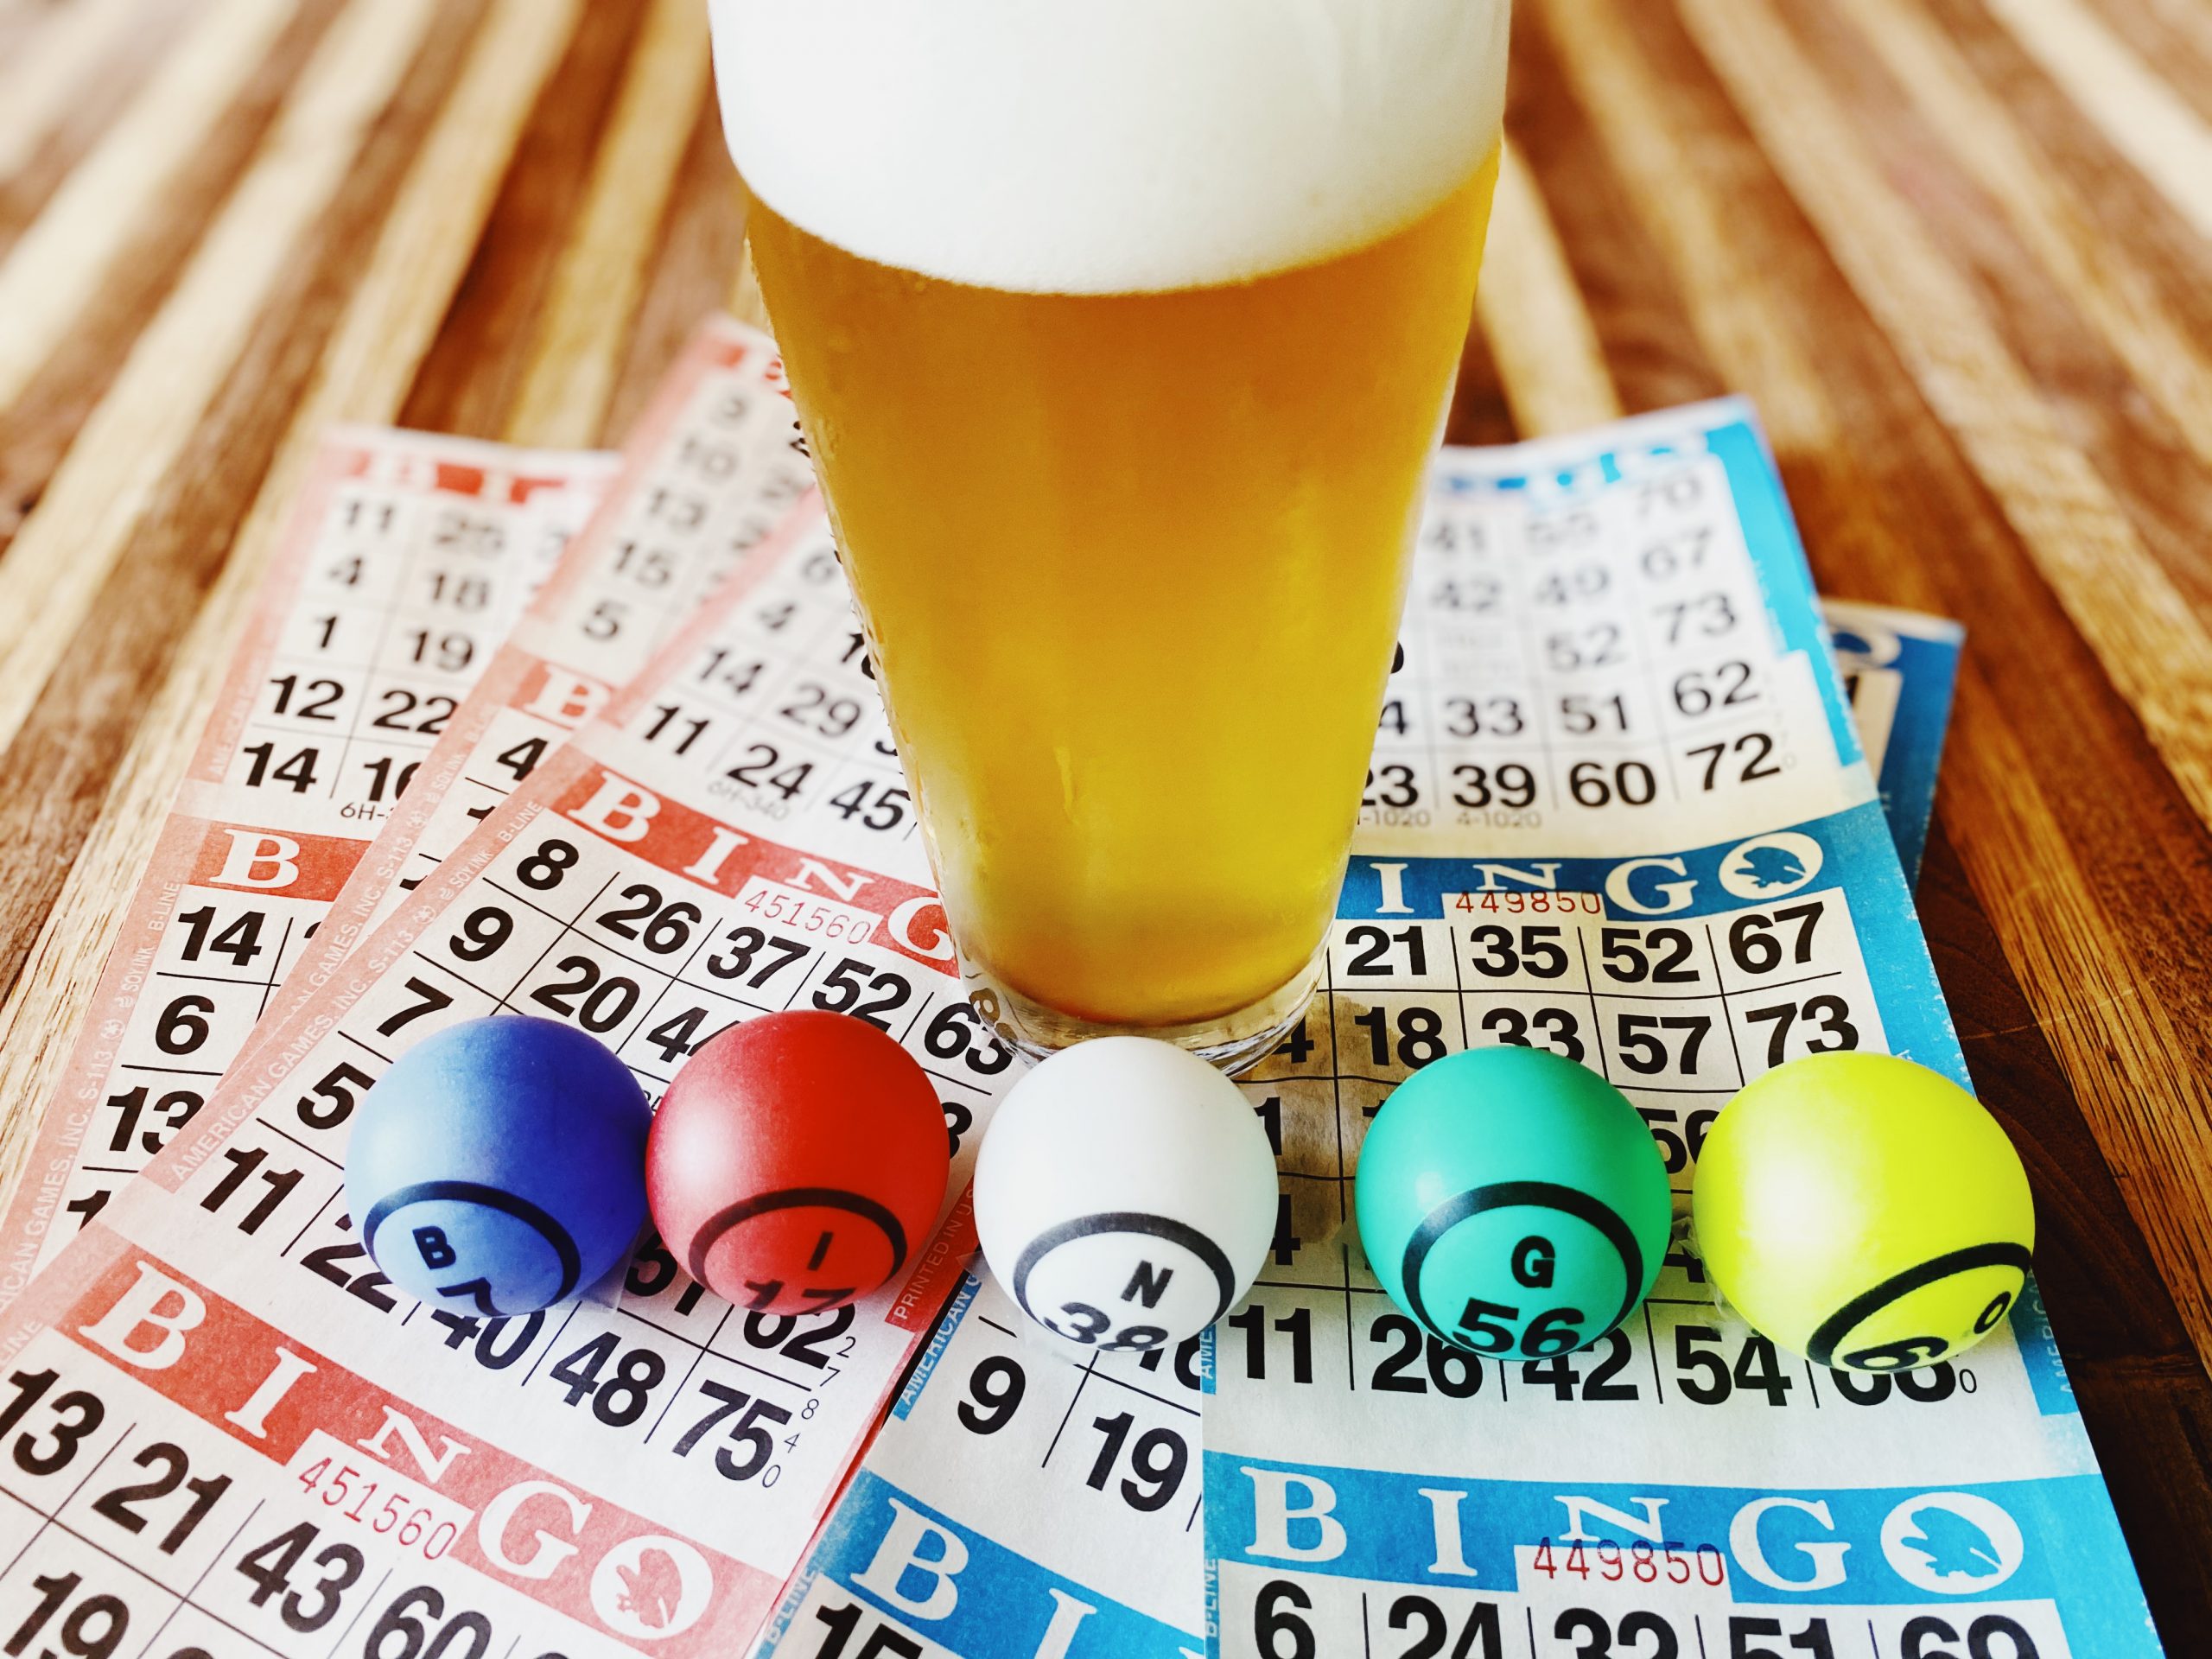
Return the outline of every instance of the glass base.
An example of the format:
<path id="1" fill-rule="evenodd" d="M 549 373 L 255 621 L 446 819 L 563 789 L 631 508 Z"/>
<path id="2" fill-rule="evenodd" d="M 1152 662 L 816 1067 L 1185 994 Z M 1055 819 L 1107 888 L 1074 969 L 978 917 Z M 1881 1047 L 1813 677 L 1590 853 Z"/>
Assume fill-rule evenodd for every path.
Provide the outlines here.
<path id="1" fill-rule="evenodd" d="M 1275 991 L 1240 1010 L 1198 1022 L 1179 1026 L 1110 1025 L 1087 1020 L 1038 1002 L 1007 986 L 963 957 L 963 977 L 970 1003 L 999 1036 L 1023 1054 L 1036 1060 L 1084 1040 L 1112 1035 L 1134 1035 L 1165 1041 L 1188 1051 L 1233 1077 L 1259 1063 L 1301 1020 L 1322 980 L 1326 945 L 1325 938 L 1301 969 Z"/>

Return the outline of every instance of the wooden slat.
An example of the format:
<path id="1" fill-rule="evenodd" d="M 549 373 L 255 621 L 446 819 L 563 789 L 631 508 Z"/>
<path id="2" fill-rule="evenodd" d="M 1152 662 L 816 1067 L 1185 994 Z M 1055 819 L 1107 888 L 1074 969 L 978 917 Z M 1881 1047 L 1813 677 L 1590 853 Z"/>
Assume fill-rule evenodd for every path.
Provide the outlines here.
<path id="1" fill-rule="evenodd" d="M 0 263 L 0 315 L 8 323 L 0 333 L 0 407 L 10 404 L 60 344 L 128 243 L 142 213 L 173 186 L 178 172 L 193 158 L 213 123 L 220 119 L 295 11 L 296 0 L 222 0 L 201 17 L 188 36 Z"/>
<path id="2" fill-rule="evenodd" d="M 528 121 L 472 260 L 468 275 L 402 409 L 401 425 L 495 439 L 505 429 L 515 398 L 535 359 L 539 326 L 560 264 L 587 198 L 594 156 L 607 131 L 651 0 L 592 0 Z"/>
<path id="3" fill-rule="evenodd" d="M 1942 28 L 1963 59 L 2044 156 L 2103 240 L 2120 245 L 2128 260 L 2152 281 L 2166 308 L 2180 317 L 2200 340 L 2212 336 L 2212 286 L 2205 278 L 2212 245 L 2099 125 L 2088 119 L 2063 85 L 2051 77 L 1981 0 L 1923 0 L 1929 18 Z"/>
<path id="4" fill-rule="evenodd" d="M 627 433 L 702 315 L 725 303 L 732 272 L 742 267 L 744 226 L 747 203 L 723 141 L 719 109 L 709 99 L 699 111 L 654 247 L 645 264 L 646 285 L 608 404 L 601 438 L 613 444 Z"/>
<path id="5" fill-rule="evenodd" d="M 2162 73 L 2170 75 L 2200 114 L 2212 119 L 2212 10 L 2198 0 L 2101 0 L 2102 16 L 2139 58 L 2158 66 Z"/>
<path id="6" fill-rule="evenodd" d="M 2046 404 L 2053 423 L 2101 480 L 2183 600 L 2202 616 L 2212 616 L 2212 569 L 2202 556 L 2202 525 L 2212 520 L 2212 465 L 2183 426 L 2189 414 L 2171 394 L 2192 375 L 2190 340 L 2212 340 L 2212 296 L 2174 283 L 2159 230 L 2193 244 L 2193 234 L 2096 135 L 1992 20 L 1964 0 L 1936 0 L 1944 25 L 1937 43 L 1972 52 L 1977 69 L 1997 68 L 1997 80 L 1978 76 L 2003 118 L 2037 160 L 2079 223 L 2082 251 L 2071 260 L 2044 245 L 1980 179 L 1976 168 L 1890 70 L 1880 50 L 1824 0 L 1777 0 L 1776 9 L 1853 124 L 1864 152 L 1940 253 L 1969 286 L 1989 325 Z M 2145 379 L 2157 363 L 2164 380 Z"/>
<path id="7" fill-rule="evenodd" d="M 136 26 L 124 32 L 101 68 L 60 111 L 17 171 L 0 175 L 0 255 L 5 254 L 43 211 L 61 186 L 149 80 L 155 78 L 204 0 L 148 0 Z"/>
<path id="8" fill-rule="evenodd" d="M 494 0 L 460 79 L 410 169 L 402 195 L 385 220 L 357 296 L 318 369 L 312 391 L 292 425 L 285 460 L 271 473 L 245 530 L 267 542 L 289 505 L 302 470 L 323 428 L 335 421 L 389 422 L 403 403 L 467 268 L 468 259 L 533 103 L 584 10 L 584 0 Z"/>
<path id="9" fill-rule="evenodd" d="M 122 371 L 137 340 L 169 296 L 200 239 L 251 168 L 259 148 L 281 115 L 287 94 L 345 0 L 299 0 L 296 16 L 194 154 L 171 174 L 166 190 L 148 203 L 96 290 L 83 298 L 70 327 L 16 398 L 0 408 L 0 555 L 42 497 L 69 448 Z"/>
<path id="10" fill-rule="evenodd" d="M 2163 67 L 2179 51 L 2196 56 L 2199 68 L 2212 68 L 2212 12 L 2203 7 L 2203 0 L 2104 0 L 2104 18 L 2134 49 L 2134 55 Z M 2207 99 L 2200 99 L 2196 107 L 2212 114 Z"/>
<path id="11" fill-rule="evenodd" d="M 1669 407 L 1713 397 L 1726 389 L 1703 347 L 1662 252 L 1642 224 L 1645 204 L 1615 166 L 1603 137 L 1568 86 L 1560 60 L 1538 13 L 1524 4 L 1515 31 L 1507 126 L 1513 142 L 1528 162 L 1556 230 L 1581 303 L 1599 339 L 1612 381 L 1624 405 L 1632 410 Z"/>
<path id="12" fill-rule="evenodd" d="M 13 740 L 93 596 L 233 363 L 296 244 L 330 202 L 379 111 L 395 92 L 432 17 L 432 0 L 355 0 L 326 38 L 289 101 L 278 130 L 207 237 L 174 295 L 134 347 L 128 365 L 87 424 L 48 492 L 0 563 L 0 748 Z"/>
<path id="13" fill-rule="evenodd" d="M 1988 5 L 2052 78 L 2065 86 L 2082 109 L 2166 196 L 2208 240 L 2212 240 L 2212 127 L 2078 0 L 1986 0 Z"/>
<path id="14" fill-rule="evenodd" d="M 23 1104 L 48 1097 L 67 1046 L 16 1039 L 18 1033 L 73 1031 L 81 1017 L 161 821 L 207 716 L 316 438 L 333 420 L 387 420 L 397 410 L 457 288 L 532 104 L 581 14 L 582 0 L 498 0 L 479 29 L 458 81 L 414 161 L 338 323 L 289 416 L 282 442 L 218 580 L 177 655 L 176 665 L 141 721 L 92 838 L 75 863 L 0 1012 L 0 1102 L 10 1109 L 0 1124 L 0 1186 L 12 1186 L 35 1118 Z"/>
<path id="15" fill-rule="evenodd" d="M 1667 89 L 1638 55 L 1627 16 L 1615 0 L 1539 0 L 1547 39 L 1575 88 L 1581 108 L 1600 133 L 1648 238 L 1661 249 L 1699 337 L 1731 386 L 1754 392 L 1772 440 L 1783 454 L 1822 459 L 1840 448 L 1840 435 L 1810 361 L 1770 307 L 1739 302 L 1759 285 L 1759 272 L 1731 229 L 1738 209 L 1713 156 L 1692 149 Z"/>
<path id="16" fill-rule="evenodd" d="M 1572 429 L 1618 417 L 1621 409 L 1590 315 L 1583 304 L 1537 185 L 1517 151 L 1509 145 L 1502 161 L 1477 310 L 1517 428 L 1529 436 Z"/>
<path id="17" fill-rule="evenodd" d="M 117 45 L 128 31 L 147 26 L 146 9 L 136 0 L 77 0 L 76 3 L 54 9 L 29 31 L 22 44 L 0 57 L 0 177 L 18 172 L 93 78 L 114 72 Z"/>
<path id="18" fill-rule="evenodd" d="M 1910 0 L 1844 0 L 1831 10 L 1848 16 L 1948 151 L 1989 195 L 2015 233 L 2063 290 L 2067 301 L 2093 326 L 2201 460 L 2212 461 L 2212 347 L 2171 313 L 2123 242 L 2101 234 L 2088 212 L 1999 101 L 1979 80 L 1942 29 Z"/>
<path id="19" fill-rule="evenodd" d="M 676 182 L 677 170 L 709 88 L 706 12 L 695 0 L 654 0 L 632 55 L 610 124 L 595 158 L 579 224 L 563 250 L 537 334 L 533 359 L 505 423 L 505 435 L 516 442 L 541 445 L 584 446 L 597 439 L 612 395 L 625 338 L 645 283 L 644 262 Z"/>

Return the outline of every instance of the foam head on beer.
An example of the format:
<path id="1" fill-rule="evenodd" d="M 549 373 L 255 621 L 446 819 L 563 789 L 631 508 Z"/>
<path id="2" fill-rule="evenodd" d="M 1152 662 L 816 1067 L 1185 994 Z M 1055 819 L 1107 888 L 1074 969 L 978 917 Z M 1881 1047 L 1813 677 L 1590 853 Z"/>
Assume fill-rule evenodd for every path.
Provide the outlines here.
<path id="1" fill-rule="evenodd" d="M 729 144 L 755 200 L 748 232 L 963 960 L 1022 1027 L 1040 1007 L 1083 1027 L 1173 1034 L 1255 1009 L 1306 983 L 1340 880 L 1393 652 L 1422 481 L 1464 340 L 1495 175 L 1506 58 L 1506 0 L 713 0 L 717 74 Z"/>
<path id="2" fill-rule="evenodd" d="M 1496 144 L 1503 105 L 1508 5 L 1499 0 L 714 0 L 717 74 L 728 143 L 750 188 L 784 218 L 863 258 L 963 283 L 1024 291 L 1104 294 L 1180 289 L 1250 278 L 1363 246 L 1414 221 L 1466 181 Z"/>

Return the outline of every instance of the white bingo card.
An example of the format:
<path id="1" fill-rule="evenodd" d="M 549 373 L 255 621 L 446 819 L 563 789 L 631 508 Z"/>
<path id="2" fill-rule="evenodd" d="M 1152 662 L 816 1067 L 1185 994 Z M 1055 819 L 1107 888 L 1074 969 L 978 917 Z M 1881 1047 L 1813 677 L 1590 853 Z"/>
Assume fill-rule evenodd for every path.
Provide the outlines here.
<path id="1" fill-rule="evenodd" d="M 1198 1340 L 1166 1354 L 1076 1356 L 1030 1325 L 993 1281 L 971 1280 L 953 1303 L 765 1635 L 759 1653 L 828 1659 L 861 1653 L 989 1659 L 1203 1653 L 1205 1555 L 1200 1528 Z M 1822 612 L 1841 642 L 1854 650 L 1900 628 L 1948 645 L 1942 657 L 1882 651 L 1880 772 L 1901 845 L 1923 839 L 1959 641 L 1956 626 L 1876 607 L 1830 604 Z M 1389 765 L 1399 724 L 1441 710 L 1445 725 L 1495 682 L 1455 678 L 1438 664 L 1471 662 L 1448 629 L 1426 624 L 1421 608 L 1462 597 L 1454 537 L 1431 524 L 1419 557 L 1407 635 L 1440 648 L 1402 658 L 1383 721 L 1376 768 Z M 1313 1113 L 1283 1108 L 1298 1080 L 1273 1077 L 1246 1090 L 1276 1140 L 1318 1127 Z M 1412 827 L 1425 830 L 1432 855 L 1471 842 L 1468 828 L 1433 821 L 1362 830 L 1361 851 L 1382 839 L 1404 849 Z M 1487 762 L 1479 742 L 1450 741 L 1426 760 L 1432 778 Z M 1286 1192 L 1281 1247 L 1295 1254 L 1300 1213 Z M 1460 490 L 1440 494 L 1438 514 L 1462 512 Z M 1446 474 L 1485 459 L 1446 452 Z M 1367 1651 L 1420 1649 L 1419 1634 Z M 1285 1058 L 1311 1046 L 1304 1035 L 1287 1045 Z"/>
<path id="2" fill-rule="evenodd" d="M 279 1005 L 313 992 L 364 937 L 564 739 L 603 708 L 614 690 L 632 677 L 812 484 L 772 340 L 728 317 L 702 323 L 644 412 L 594 513 L 450 721 L 404 799 L 346 882 L 316 947 L 284 988 Z"/>
<path id="3" fill-rule="evenodd" d="M 1013 1062 L 964 1001 L 823 515 L 810 498 L 598 721 L 552 755 L 230 1075 L 194 1124 L 26 1293 L 8 1327 L 27 1374 L 55 1373 L 25 1431 L 41 1433 L 63 1403 L 98 1398 L 109 1424 L 209 1459 L 228 1482 L 207 1500 L 190 1582 L 145 1589 L 149 1618 L 176 1596 L 278 1652 L 332 1653 L 397 1620 L 461 1654 L 730 1653 L 758 1629 L 947 1296 L 973 1236 L 959 1205 L 886 1289 L 853 1306 L 797 1318 L 735 1310 L 687 1280 L 656 1240 L 639 1249 L 617 1299 L 488 1321 L 397 1294 L 353 1240 L 340 1189 L 347 1125 L 362 1093 L 406 1046 L 457 1020 L 503 1008 L 569 1020 L 614 1047 L 656 1096 L 687 1052 L 734 1020 L 791 1006 L 851 1012 L 906 1041 L 939 1087 L 959 1191 L 995 1084 Z M 83 1592 L 130 1599 L 127 1574 L 86 1569 Z M 0 1569 L 0 1624 L 35 1586 Z"/>
<path id="4" fill-rule="evenodd" d="M 48 1103 L 4 1225 L 0 1300 L 14 1295 L 199 1109 L 293 964 L 305 954 L 338 893 L 462 705 L 505 634 L 594 504 L 613 465 L 612 456 L 532 451 L 413 432 L 343 429 L 320 449 L 208 724 L 138 887 L 60 1084 Z"/>

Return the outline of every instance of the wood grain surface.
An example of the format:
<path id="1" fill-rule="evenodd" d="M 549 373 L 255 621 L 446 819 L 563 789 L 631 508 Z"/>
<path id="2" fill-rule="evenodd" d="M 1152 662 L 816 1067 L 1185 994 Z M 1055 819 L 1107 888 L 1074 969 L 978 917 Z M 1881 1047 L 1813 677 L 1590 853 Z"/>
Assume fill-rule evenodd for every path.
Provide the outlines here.
<path id="1" fill-rule="evenodd" d="M 1957 616 L 1969 632 L 1922 912 L 1979 1087 L 2022 1144 L 2039 1195 L 2039 1271 L 2083 1410 L 2170 1651 L 2190 1654 L 2212 1624 L 2212 9 L 2202 0 L 1521 0 L 1500 205 L 1452 423 L 1456 441 L 1496 442 L 1733 390 L 1759 403 L 1826 592 Z M 10 1177 L 218 682 L 314 435 L 334 419 L 393 423 L 545 444 L 614 443 L 698 315 L 753 297 L 742 277 L 743 197 L 721 149 L 696 0 L 0 0 L 0 1166 Z"/>

